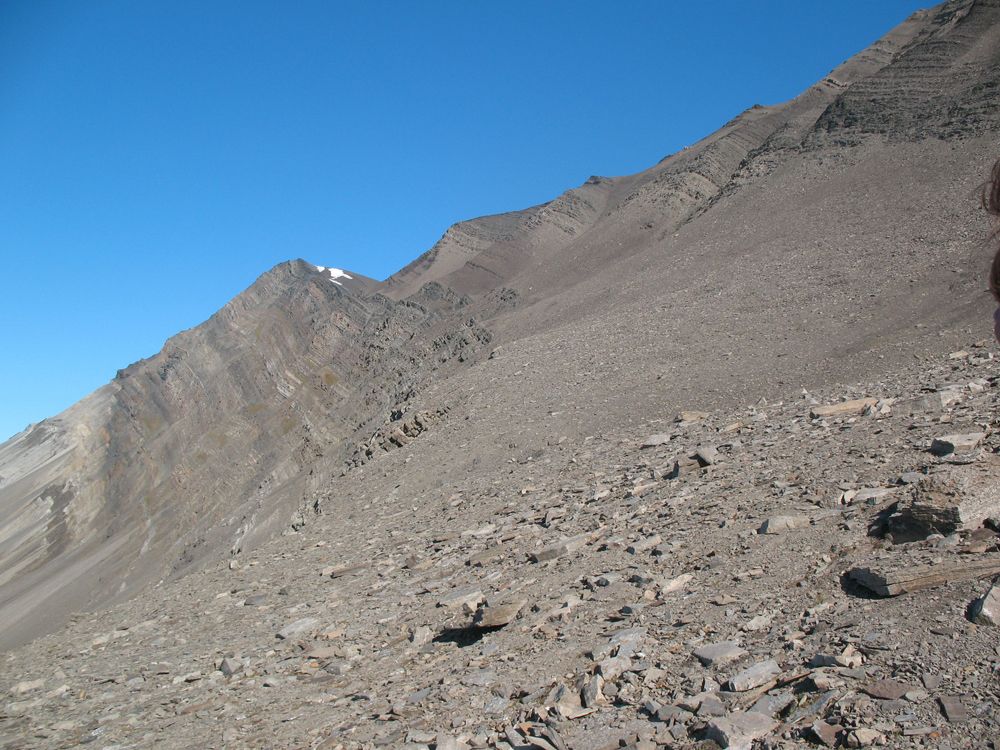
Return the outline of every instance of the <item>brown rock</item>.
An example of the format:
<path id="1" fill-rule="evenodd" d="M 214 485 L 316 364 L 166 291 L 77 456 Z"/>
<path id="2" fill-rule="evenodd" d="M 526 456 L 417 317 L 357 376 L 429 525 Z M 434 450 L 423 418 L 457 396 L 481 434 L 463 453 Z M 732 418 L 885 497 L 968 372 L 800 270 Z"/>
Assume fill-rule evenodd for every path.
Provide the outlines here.
<path id="1" fill-rule="evenodd" d="M 499 605 L 488 605 L 482 606 L 477 610 L 473 622 L 473 626 L 479 628 L 492 628 L 505 626 L 515 619 L 526 604 L 526 600 L 522 599 Z"/>

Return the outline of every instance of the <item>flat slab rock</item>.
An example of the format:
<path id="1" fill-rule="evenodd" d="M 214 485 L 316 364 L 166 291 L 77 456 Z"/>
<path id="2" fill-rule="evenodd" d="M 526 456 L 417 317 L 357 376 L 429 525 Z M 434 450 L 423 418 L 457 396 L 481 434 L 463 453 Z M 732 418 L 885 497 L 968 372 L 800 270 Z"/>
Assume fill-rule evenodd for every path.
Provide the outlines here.
<path id="1" fill-rule="evenodd" d="M 302 618 L 286 625 L 276 634 L 279 639 L 287 639 L 291 637 L 312 631 L 318 626 L 319 622 L 316 618 Z"/>
<path id="2" fill-rule="evenodd" d="M 642 443 L 640 447 L 645 448 L 655 447 L 669 443 L 673 437 L 668 434 L 654 434 L 647 437 Z"/>
<path id="3" fill-rule="evenodd" d="M 914 687 L 891 679 L 884 679 L 862 687 L 861 690 L 868 695 L 877 699 L 884 700 L 897 700 L 903 697 L 907 693 L 914 689 Z"/>
<path id="4" fill-rule="evenodd" d="M 811 414 L 812 418 L 821 418 L 855 416 L 863 413 L 867 407 L 874 406 L 879 402 L 873 398 L 864 398 L 846 401 L 834 404 L 815 406 L 811 409 Z"/>
<path id="5" fill-rule="evenodd" d="M 706 731 L 706 737 L 718 743 L 721 747 L 730 750 L 751 750 L 755 740 L 762 738 L 778 727 L 778 722 L 763 714 L 754 712 L 736 712 L 709 722 Z"/>
<path id="6" fill-rule="evenodd" d="M 534 562 L 543 562 L 555 559 L 564 555 L 569 554 L 583 548 L 589 542 L 590 534 L 581 534 L 576 536 L 563 539 L 553 544 L 547 546 L 533 553 L 531 557 Z"/>
<path id="7" fill-rule="evenodd" d="M 519 613 L 528 602 L 524 598 L 504 604 L 482 606 L 478 609 L 474 617 L 473 626 L 479 628 L 492 628 L 505 626 L 515 619 Z"/>
<path id="8" fill-rule="evenodd" d="M 734 676 L 728 681 L 728 690 L 735 692 L 745 692 L 764 685 L 781 673 L 781 669 L 775 660 L 771 659 L 753 665 Z"/>
<path id="9" fill-rule="evenodd" d="M 790 530 L 801 528 L 809 526 L 810 522 L 808 517 L 800 515 L 777 515 L 769 518 L 759 527 L 758 532 L 760 534 L 769 535 L 780 534 Z"/>
<path id="10" fill-rule="evenodd" d="M 734 641 L 724 641 L 718 643 L 705 645 L 696 649 L 693 653 L 696 658 L 705 666 L 718 666 L 738 660 L 748 653 Z"/>
<path id="11" fill-rule="evenodd" d="M 969 715 L 967 710 L 959 697 L 955 696 L 941 696 L 938 699 L 942 712 L 949 723 L 961 723 L 968 720 Z"/>
<path id="12" fill-rule="evenodd" d="M 942 456 L 954 453 L 961 453 L 975 450 L 986 437 L 986 434 L 981 432 L 972 432 L 974 433 L 955 434 L 951 434 L 934 438 L 930 448 L 931 452 L 937 455 Z"/>
<path id="13" fill-rule="evenodd" d="M 971 580 L 983 577 L 1000 574 L 1000 554 L 974 556 L 970 559 L 957 559 L 922 565 L 916 564 L 908 555 L 895 556 L 850 569 L 848 577 L 879 596 L 889 597 L 933 587 L 955 581 Z"/>

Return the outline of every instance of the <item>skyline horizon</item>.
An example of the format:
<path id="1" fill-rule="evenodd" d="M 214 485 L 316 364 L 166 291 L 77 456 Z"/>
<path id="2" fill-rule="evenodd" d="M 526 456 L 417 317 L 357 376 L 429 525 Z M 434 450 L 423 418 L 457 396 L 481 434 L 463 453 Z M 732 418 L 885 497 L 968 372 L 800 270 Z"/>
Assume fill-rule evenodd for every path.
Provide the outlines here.
<path id="1" fill-rule="evenodd" d="M 454 84 L 479 85 L 468 99 L 440 92 L 443 76 L 458 75 L 446 53 L 412 72 L 403 68 L 409 46 L 425 47 L 400 18 L 395 38 L 379 9 L 351 16 L 308 3 L 296 14 L 281 15 L 255 5 L 226 58 L 211 31 L 233 21 L 235 5 L 186 13 L 214 21 L 202 37 L 154 5 L 139 10 L 114 2 L 101 9 L 73 9 L 49 29 L 43 17 L 54 4 L 11 4 L 7 30 L 8 58 L 19 63 L 3 90 L 21 106 L 0 130 L 4 142 L 17 145 L 5 185 L 14 199 L 1 212 L 0 240 L 16 269 L 31 257 L 47 257 L 55 272 L 10 273 L 0 292 L 0 314 L 19 322 L 0 337 L 8 362 L 0 386 L 22 397 L 0 410 L 0 442 L 62 411 L 111 380 L 116 371 L 155 354 L 171 336 L 199 325 L 266 271 L 290 259 L 335 266 L 382 282 L 427 251 L 456 223 L 544 205 L 596 174 L 619 177 L 637 174 L 704 139 L 754 105 L 775 106 L 790 100 L 927 4 L 898 0 L 873 9 L 856 0 L 844 0 L 832 15 L 775 0 L 777 27 L 735 2 L 727 3 L 728 25 L 717 30 L 720 59 L 705 61 L 691 57 L 704 52 L 693 32 L 718 21 L 707 10 L 663 8 L 647 3 L 620 12 L 609 29 L 596 3 L 581 5 L 579 17 L 567 22 L 558 3 L 533 20 L 537 27 L 520 28 L 521 8 L 484 30 L 487 10 L 477 17 L 480 36 L 458 44 L 473 64 Z M 596 89 L 579 82 L 555 102 L 539 72 L 548 62 L 578 59 L 579 41 L 604 40 L 607 60 L 621 58 Z M 218 80 L 243 85 L 222 95 L 204 80 L 213 70 L 158 56 L 180 38 L 193 54 L 214 52 L 227 64 Z M 462 27 L 468 10 L 446 2 L 436 18 L 418 18 L 430 38 Z M 91 65 L 64 66 L 29 56 L 31 32 L 70 61 L 77 43 Z M 501 62 L 475 43 L 503 45 L 511 28 L 522 32 L 523 56 Z M 337 76 L 356 50 L 381 67 L 347 84 Z M 296 45 L 273 35 L 268 19 L 301 34 L 306 73 L 289 59 Z M 324 105 L 311 95 L 328 85 L 350 88 L 349 106 Z M 346 51 L 328 43 L 350 25 L 379 30 L 376 37 L 359 36 Z M 87 26 L 121 33 L 103 53 L 89 45 Z M 442 100 L 473 110 L 453 122 L 433 110 Z M 136 80 L 114 78 L 129 55 L 142 65 Z M 737 46 L 750 29 L 774 42 L 762 49 Z M 637 46 L 631 36 L 644 33 L 651 44 L 666 32 L 676 35 L 675 45 Z M 648 94 L 666 68 L 675 74 L 662 99 Z M 817 38 L 801 34 L 821 15 L 831 28 Z M 389 117 L 402 111 L 419 133 L 393 127 Z M 332 123 L 360 140 L 319 136 Z M 406 101 L 369 96 L 382 85 Z M 371 54 L 364 43 L 383 44 L 393 55 Z M 156 29 L 155 37 L 133 39 L 136 27 Z M 306 22 L 317 18 L 333 25 L 313 33 Z M 240 67 L 256 61 L 255 79 Z M 360 123 L 345 125 L 342 117 L 358 115 Z M 269 105 L 283 102 L 288 111 L 272 112 Z M 117 108 L 101 109 L 117 94 Z M 260 98 L 262 80 L 271 96 Z"/>

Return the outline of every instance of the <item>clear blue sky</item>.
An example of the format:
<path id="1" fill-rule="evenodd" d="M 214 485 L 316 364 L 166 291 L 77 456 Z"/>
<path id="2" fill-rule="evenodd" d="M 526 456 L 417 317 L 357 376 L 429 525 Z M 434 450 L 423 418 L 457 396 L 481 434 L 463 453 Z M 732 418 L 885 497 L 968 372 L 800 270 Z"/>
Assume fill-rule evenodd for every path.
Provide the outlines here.
<path id="1" fill-rule="evenodd" d="M 792 97 L 926 3 L 913 0 L 729 0 L 684 4 L 667 0 L 518 2 L 298 2 L 0 0 L 0 439 L 58 412 L 113 377 L 117 369 L 157 351 L 168 336 L 202 321 L 272 265 L 295 256 L 383 278 L 431 246 L 452 222 L 544 202 L 593 174 L 618 175 L 637 171 L 709 133 L 753 103 L 774 103 Z"/>

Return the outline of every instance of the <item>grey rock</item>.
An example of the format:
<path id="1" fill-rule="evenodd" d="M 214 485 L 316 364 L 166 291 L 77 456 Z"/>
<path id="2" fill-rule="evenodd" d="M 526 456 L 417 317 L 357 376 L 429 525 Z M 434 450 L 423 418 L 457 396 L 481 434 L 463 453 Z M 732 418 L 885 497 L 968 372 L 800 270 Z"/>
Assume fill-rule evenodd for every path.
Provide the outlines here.
<path id="1" fill-rule="evenodd" d="M 843 728 L 840 724 L 831 724 L 821 720 L 813 723 L 810 728 L 813 736 L 821 744 L 827 747 L 836 747 L 839 734 Z"/>
<path id="2" fill-rule="evenodd" d="M 668 434 L 654 434 L 646 438 L 641 444 L 641 448 L 647 448 L 660 446 L 669 443 L 673 437 Z"/>
<path id="3" fill-rule="evenodd" d="M 516 618 L 527 602 L 525 599 L 519 599 L 505 604 L 481 606 L 476 612 L 473 623 L 473 627 L 484 628 L 490 628 L 506 626 Z"/>
<path id="4" fill-rule="evenodd" d="M 605 701 L 603 694 L 604 678 L 600 675 L 592 675 L 585 683 L 581 691 L 581 697 L 582 705 L 587 708 L 593 708 L 603 704 Z"/>
<path id="5" fill-rule="evenodd" d="M 845 401 L 827 405 L 820 405 L 812 407 L 810 414 L 812 418 L 817 419 L 850 417 L 860 415 L 869 407 L 874 407 L 877 403 L 877 399 L 873 398 L 865 398 Z"/>
<path id="6" fill-rule="evenodd" d="M 428 626 L 423 625 L 413 628 L 409 637 L 410 642 L 416 646 L 421 646 L 430 642 L 433 638 L 433 632 Z"/>
<path id="7" fill-rule="evenodd" d="M 721 747 L 731 750 L 751 750 L 754 742 L 770 733 L 778 726 L 778 722 L 760 713 L 752 712 L 746 713 L 736 712 L 725 717 L 714 719 L 708 723 L 706 730 L 706 736 L 718 743 Z"/>
<path id="8" fill-rule="evenodd" d="M 990 626 L 996 626 L 1000 625 L 1000 588 L 995 582 L 981 598 L 977 599 L 972 605 L 970 609 L 970 614 L 972 621 L 978 624 Z"/>
<path id="9" fill-rule="evenodd" d="M 885 679 L 861 687 L 862 691 L 872 697 L 882 700 L 897 700 L 903 697 L 912 686 L 890 679 Z"/>
<path id="10" fill-rule="evenodd" d="M 707 717 L 705 716 L 717 717 L 726 715 L 728 711 L 726 704 L 720 699 L 718 695 L 710 693 L 702 697 L 697 713 L 698 717 Z"/>
<path id="11" fill-rule="evenodd" d="M 452 589 L 439 599 L 438 604 L 439 607 L 467 607 L 470 609 L 475 609 L 484 598 L 484 595 L 481 589 L 474 586 Z"/>
<path id="12" fill-rule="evenodd" d="M 589 540 L 589 534 L 582 534 L 576 536 L 563 539 L 532 553 L 531 557 L 534 562 L 543 562 L 556 559 L 560 557 L 582 549 Z"/>
<path id="13" fill-rule="evenodd" d="M 965 453 L 976 449 L 985 438 L 985 433 L 979 432 L 972 433 L 950 434 L 934 438 L 930 448 L 931 452 L 940 456 L 944 456 L 953 453 Z"/>
<path id="14" fill-rule="evenodd" d="M 46 681 L 42 678 L 37 678 L 37 679 L 22 681 L 17 683 L 10 689 L 10 693 L 15 696 L 20 696 L 42 689 Z"/>
<path id="15" fill-rule="evenodd" d="M 241 671 L 243 667 L 242 663 L 236 659 L 227 657 L 223 659 L 219 668 L 220 671 L 227 677 L 231 676 Z"/>
<path id="16" fill-rule="evenodd" d="M 759 528 L 758 533 L 763 534 L 780 534 L 791 530 L 805 527 L 809 525 L 809 518 L 799 515 L 779 515 L 768 518 Z"/>
<path id="17" fill-rule="evenodd" d="M 306 617 L 294 621 L 286 625 L 276 634 L 279 639 L 286 639 L 315 630 L 319 623 L 318 619 L 310 617 Z"/>
<path id="18" fill-rule="evenodd" d="M 938 701 L 941 707 L 942 712 L 949 723 L 953 724 L 966 722 L 969 718 L 969 713 L 962 701 L 958 696 L 939 696 Z"/>
<path id="19" fill-rule="evenodd" d="M 719 462 L 721 456 L 717 448 L 710 446 L 700 446 L 693 455 L 695 459 L 704 466 L 708 466 L 713 465 Z"/>
<path id="20" fill-rule="evenodd" d="M 496 671 L 488 669 L 482 669 L 464 675 L 461 679 L 463 685 L 478 687 L 486 687 L 492 685 L 497 682 L 498 678 Z"/>
<path id="21" fill-rule="evenodd" d="M 861 748 L 883 743 L 885 738 L 883 734 L 876 730 L 862 727 L 853 730 L 848 733 L 845 744 L 850 748 Z"/>
<path id="22" fill-rule="evenodd" d="M 756 664 L 740 672 L 731 678 L 728 683 L 728 690 L 735 692 L 745 692 L 765 684 L 781 673 L 779 665 L 773 660 L 767 660 Z"/>
<path id="23" fill-rule="evenodd" d="M 693 652 L 695 657 L 705 666 L 720 666 L 737 660 L 745 656 L 747 652 L 743 649 L 734 641 L 725 641 L 707 645 L 698 648 Z"/>
<path id="24" fill-rule="evenodd" d="M 786 710 L 796 702 L 795 694 L 790 690 L 785 690 L 779 692 L 769 693 L 762 696 L 757 700 L 749 710 L 750 711 L 761 713 L 771 717 L 775 717 Z"/>

